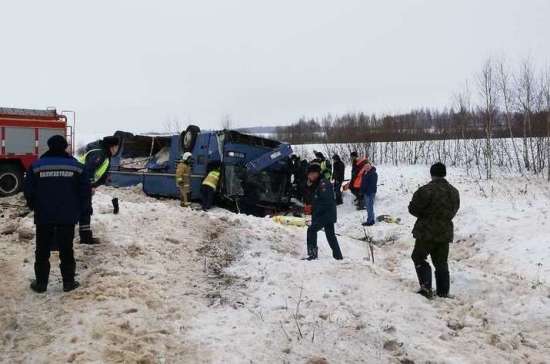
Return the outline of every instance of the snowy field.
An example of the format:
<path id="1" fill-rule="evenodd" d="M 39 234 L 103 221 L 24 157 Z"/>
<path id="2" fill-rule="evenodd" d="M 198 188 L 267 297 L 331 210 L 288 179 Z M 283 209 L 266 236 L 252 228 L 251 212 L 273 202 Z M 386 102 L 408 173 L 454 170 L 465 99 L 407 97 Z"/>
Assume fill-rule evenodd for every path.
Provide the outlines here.
<path id="1" fill-rule="evenodd" d="M 428 166 L 379 166 L 380 182 L 375 212 L 403 218 L 400 225 L 380 223 L 367 231 L 375 239 L 375 264 L 369 262 L 360 213 L 352 208 L 350 194 L 345 194 L 346 205 L 339 207 L 337 230 L 345 260 L 334 261 L 322 232 L 319 236 L 320 260 L 311 263 L 299 260 L 305 253 L 305 228 L 282 226 L 265 219 L 233 214 L 219 208 L 207 213 L 180 208 L 176 200 L 157 200 L 144 196 L 138 188 L 125 189 L 99 188 L 94 200 L 93 229 L 104 244 L 97 246 L 76 246 L 77 270 L 82 287 L 66 295 L 62 292 L 56 253 L 52 258 L 52 272 L 47 295 L 33 294 L 28 287 L 33 274 L 33 216 L 22 216 L 22 196 L 1 200 L 0 242 L 0 363 L 421 363 L 550 363 L 550 185 L 543 180 L 520 177 L 498 177 L 489 182 L 477 180 L 456 169 L 449 170 L 449 180 L 461 191 L 462 207 L 455 221 L 456 235 L 450 252 L 451 292 L 454 298 L 428 301 L 416 294 L 417 282 L 410 256 L 414 242 L 410 233 L 414 220 L 407 212 L 407 205 L 416 187 L 428 181 Z M 119 197 L 122 210 L 118 216 L 111 213 L 110 198 Z"/>

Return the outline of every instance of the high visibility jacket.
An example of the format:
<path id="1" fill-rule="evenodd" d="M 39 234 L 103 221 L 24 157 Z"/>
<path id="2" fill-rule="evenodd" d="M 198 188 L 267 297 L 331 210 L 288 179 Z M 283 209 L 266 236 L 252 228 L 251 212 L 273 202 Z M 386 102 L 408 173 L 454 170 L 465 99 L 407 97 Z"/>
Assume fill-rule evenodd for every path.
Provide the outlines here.
<path id="1" fill-rule="evenodd" d="M 215 190 L 216 190 L 220 179 L 220 171 L 218 170 L 212 170 L 203 181 L 202 184 L 203 185 L 210 187 Z"/>
<path id="2" fill-rule="evenodd" d="M 191 166 L 189 164 L 185 163 L 179 163 L 176 170 L 176 181 L 178 185 L 180 185 L 189 186 L 190 184 Z"/>
<path id="3" fill-rule="evenodd" d="M 106 153 L 103 149 L 92 149 L 86 153 L 78 158 L 78 161 L 84 165 L 93 187 L 96 187 L 102 183 L 106 174 L 109 169 L 110 163 L 110 159 Z"/>
<path id="4" fill-rule="evenodd" d="M 330 181 L 332 177 L 331 164 L 327 161 L 325 160 L 321 162 L 321 173 L 325 179 L 329 180 Z"/>

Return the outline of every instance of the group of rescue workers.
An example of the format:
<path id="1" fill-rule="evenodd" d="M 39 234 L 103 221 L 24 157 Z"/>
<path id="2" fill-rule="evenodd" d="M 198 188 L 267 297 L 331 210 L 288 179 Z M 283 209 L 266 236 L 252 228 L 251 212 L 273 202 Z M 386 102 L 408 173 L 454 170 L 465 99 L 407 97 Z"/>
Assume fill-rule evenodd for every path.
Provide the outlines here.
<path id="1" fill-rule="evenodd" d="M 47 290 L 50 267 L 49 258 L 52 250 L 59 250 L 60 266 L 63 282 L 63 290 L 67 292 L 80 286 L 75 279 L 75 263 L 73 245 L 75 225 L 79 224 L 80 244 L 95 244 L 99 241 L 94 238 L 91 230 L 92 200 L 95 189 L 106 181 L 111 159 L 118 151 L 120 140 L 116 137 L 106 137 L 90 147 L 86 153 L 77 160 L 67 152 L 68 143 L 63 136 L 55 135 L 48 140 L 49 150 L 31 165 L 25 176 L 24 193 L 28 207 L 33 210 L 36 228 L 35 273 L 36 278 L 31 284 L 31 290 L 41 293 Z M 350 191 L 355 198 L 356 209 L 367 210 L 367 218 L 362 224 L 369 227 L 375 224 L 374 206 L 378 182 L 378 172 L 367 157 L 360 158 L 357 152 L 351 152 L 351 180 L 345 181 L 345 165 L 339 155 L 333 155 L 332 163 L 320 152 L 315 152 L 315 159 L 309 162 L 293 154 L 288 162 L 294 197 L 303 203 L 305 215 L 312 215 L 307 231 L 307 256 L 304 260 L 318 260 L 317 232 L 324 231 L 334 259 L 341 260 L 343 256 L 336 236 L 337 206 L 344 204 L 342 191 Z M 429 254 L 435 268 L 436 294 L 441 297 L 448 297 L 450 283 L 448 265 L 449 244 L 453 239 L 453 219 L 460 206 L 459 192 L 446 181 L 446 167 L 441 163 L 435 163 L 430 170 L 432 181 L 415 192 L 409 206 L 409 212 L 418 219 L 412 231 L 416 241 L 412 255 L 420 286 L 418 293 L 428 298 L 432 298 L 432 271 L 427 259 Z M 176 181 L 181 193 L 181 207 L 190 207 L 192 154 L 186 152 L 178 163 L 176 171 Z M 219 186 L 221 165 L 217 163 L 209 166 L 208 172 L 201 185 L 201 207 L 205 211 L 212 207 Z M 118 199 L 113 199 L 114 212 L 118 213 Z"/>

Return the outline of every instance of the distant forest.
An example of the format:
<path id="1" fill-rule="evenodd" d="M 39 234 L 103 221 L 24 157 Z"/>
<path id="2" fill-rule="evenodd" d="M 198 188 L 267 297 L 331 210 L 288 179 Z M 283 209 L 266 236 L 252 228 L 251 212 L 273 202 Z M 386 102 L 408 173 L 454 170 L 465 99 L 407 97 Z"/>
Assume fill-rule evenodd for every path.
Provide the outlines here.
<path id="1" fill-rule="evenodd" d="M 458 92 L 454 96 L 455 104 L 444 110 L 419 109 L 403 114 L 378 116 L 364 113 L 350 113 L 338 116 L 328 115 L 319 119 L 304 117 L 289 126 L 277 127 L 276 134 L 278 139 L 294 144 L 327 143 L 352 143 L 459 139 L 486 139 L 512 137 L 550 137 L 550 69 L 536 69 L 529 61 L 525 61 L 513 72 L 506 66 L 505 62 L 488 59 L 478 74 Z"/>

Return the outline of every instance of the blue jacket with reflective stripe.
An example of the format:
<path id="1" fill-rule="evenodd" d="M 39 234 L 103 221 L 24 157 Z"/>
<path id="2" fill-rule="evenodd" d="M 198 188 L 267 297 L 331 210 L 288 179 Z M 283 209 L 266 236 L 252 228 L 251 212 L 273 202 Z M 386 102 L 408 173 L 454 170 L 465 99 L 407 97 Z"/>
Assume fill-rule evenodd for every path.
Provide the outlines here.
<path id="1" fill-rule="evenodd" d="M 70 155 L 66 154 L 53 154 L 48 152 L 38 160 L 33 163 L 26 174 L 24 186 L 24 194 L 30 209 L 34 211 L 35 224 L 76 224 L 79 220 L 81 215 L 87 214 L 91 206 L 91 186 L 83 165 Z"/>

